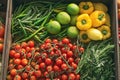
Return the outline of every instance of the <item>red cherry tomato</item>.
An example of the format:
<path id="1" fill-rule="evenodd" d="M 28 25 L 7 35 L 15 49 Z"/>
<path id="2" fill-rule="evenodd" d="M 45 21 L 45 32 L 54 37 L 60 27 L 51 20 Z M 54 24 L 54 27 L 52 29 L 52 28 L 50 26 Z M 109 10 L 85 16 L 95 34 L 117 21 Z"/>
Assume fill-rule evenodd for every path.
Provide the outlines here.
<path id="1" fill-rule="evenodd" d="M 71 63 L 75 60 L 71 57 L 69 57 L 68 60 L 69 63 Z"/>
<path id="2" fill-rule="evenodd" d="M 75 71 L 76 67 L 77 69 L 77 64 L 73 62 L 72 63 L 71 65 Z"/>
<path id="3" fill-rule="evenodd" d="M 17 74 L 17 70 L 15 69 L 11 69 L 10 71 L 10 75 L 15 76 Z"/>
<path id="4" fill-rule="evenodd" d="M 73 56 L 73 52 L 71 51 L 67 51 L 67 57 L 72 57 Z"/>
<path id="5" fill-rule="evenodd" d="M 26 42 L 22 42 L 21 45 L 22 48 L 26 48 L 28 45 Z"/>
<path id="6" fill-rule="evenodd" d="M 52 64 L 52 62 L 50 58 L 46 58 L 45 61 L 46 64 L 48 65 Z"/>
<path id="7" fill-rule="evenodd" d="M 64 80 L 68 80 L 68 76 L 66 74 L 62 74 L 61 79 Z"/>
<path id="8" fill-rule="evenodd" d="M 23 66 L 21 64 L 17 66 L 18 71 L 19 70 L 23 68 Z"/>
<path id="9" fill-rule="evenodd" d="M 21 60 L 21 64 L 24 66 L 26 66 L 28 64 L 28 60 L 24 58 L 24 59 Z"/>
<path id="10" fill-rule="evenodd" d="M 14 47 L 15 50 L 17 51 L 21 49 L 21 46 L 18 44 L 17 43 Z"/>
<path id="11" fill-rule="evenodd" d="M 34 41 L 28 41 L 28 45 L 30 48 L 34 47 L 35 44 Z"/>
<path id="12" fill-rule="evenodd" d="M 0 38 L 0 43 L 3 43 L 4 41 L 4 39 L 2 38 Z"/>
<path id="13" fill-rule="evenodd" d="M 63 63 L 61 66 L 62 71 L 63 70 L 67 70 L 68 68 L 67 64 Z"/>
<path id="14" fill-rule="evenodd" d="M 16 75 L 14 78 L 14 80 L 22 80 L 21 76 L 20 75 Z"/>
<path id="15" fill-rule="evenodd" d="M 78 74 L 76 74 L 76 79 L 74 80 L 80 80 L 80 75 Z"/>
<path id="16" fill-rule="evenodd" d="M 53 39 L 52 41 L 55 45 L 56 43 L 57 45 L 58 41 L 57 39 Z"/>
<path id="17" fill-rule="evenodd" d="M 42 74 L 40 70 L 36 70 L 34 73 L 36 77 L 40 77 Z"/>
<path id="18" fill-rule="evenodd" d="M 74 73 L 70 73 L 69 76 L 69 80 L 75 80 L 76 77 Z"/>
<path id="19" fill-rule="evenodd" d="M 21 74 L 23 79 L 27 79 L 28 78 L 28 74 L 25 72 L 24 72 Z"/>
<path id="20" fill-rule="evenodd" d="M 30 52 L 26 54 L 27 59 L 28 58 L 31 58 L 32 56 L 32 54 Z"/>
<path id="21" fill-rule="evenodd" d="M 4 28 L 3 24 L 0 23 L 0 37 L 3 38 L 4 37 L 5 27 Z"/>
<path id="22" fill-rule="evenodd" d="M 0 54 L 3 50 L 3 45 L 4 44 L 0 43 Z"/>
<path id="23" fill-rule="evenodd" d="M 38 64 L 37 64 L 33 67 L 37 70 L 40 68 Z"/>
<path id="24" fill-rule="evenodd" d="M 48 72 L 51 72 L 53 69 L 51 65 L 49 66 L 47 66 L 46 69 Z"/>
<path id="25" fill-rule="evenodd" d="M 42 69 L 44 69 L 46 66 L 44 62 L 43 62 L 41 63 L 40 63 L 39 67 Z"/>
<path id="26" fill-rule="evenodd" d="M 53 68 L 54 71 L 57 72 L 55 71 L 60 71 L 60 68 L 56 65 L 54 65 Z"/>
<path id="27" fill-rule="evenodd" d="M 21 57 L 20 53 L 15 53 L 14 56 L 14 58 L 20 58 Z"/>
<path id="28" fill-rule="evenodd" d="M 19 65 L 21 63 L 21 59 L 14 59 L 14 63 L 15 65 Z"/>
<path id="29" fill-rule="evenodd" d="M 49 38 L 45 40 L 45 43 L 51 43 L 51 38 L 50 40 Z"/>
<path id="30" fill-rule="evenodd" d="M 37 80 L 37 78 L 36 77 L 32 75 L 31 77 L 30 75 L 30 80 Z"/>
<path id="31" fill-rule="evenodd" d="M 84 48 L 82 47 L 79 48 L 79 49 L 82 54 L 84 52 Z"/>
<path id="32" fill-rule="evenodd" d="M 71 41 L 67 38 L 63 38 L 62 41 L 63 44 L 67 44 Z"/>
<path id="33" fill-rule="evenodd" d="M 56 59 L 56 65 L 60 66 L 63 62 L 61 59 Z"/>
<path id="34" fill-rule="evenodd" d="M 14 56 L 15 53 L 16 55 L 16 51 L 14 50 L 10 50 L 9 54 L 12 59 Z"/>
<path id="35" fill-rule="evenodd" d="M 7 75 L 7 80 L 13 80 L 13 76 L 9 75 Z"/>
<path id="36" fill-rule="evenodd" d="M 14 66 L 11 62 L 8 66 L 9 71 L 10 70 L 14 68 Z"/>
<path id="37" fill-rule="evenodd" d="M 44 76 L 47 78 L 49 75 L 50 74 L 46 71 L 44 72 Z"/>
<path id="38" fill-rule="evenodd" d="M 25 70 L 28 71 L 32 70 L 31 69 L 31 66 L 29 65 L 27 65 Z"/>

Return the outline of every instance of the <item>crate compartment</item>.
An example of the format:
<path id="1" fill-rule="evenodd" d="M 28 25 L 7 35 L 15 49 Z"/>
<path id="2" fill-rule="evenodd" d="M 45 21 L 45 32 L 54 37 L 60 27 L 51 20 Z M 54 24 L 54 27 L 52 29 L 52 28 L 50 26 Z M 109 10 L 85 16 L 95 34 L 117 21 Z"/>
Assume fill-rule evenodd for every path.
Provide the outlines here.
<path id="1" fill-rule="evenodd" d="M 117 1 L 108 0 L 104 1 L 100 0 L 96 1 L 92 0 L 92 2 L 101 2 L 107 5 L 108 9 L 108 13 L 110 14 L 111 20 L 111 29 L 113 41 L 113 43 L 115 46 L 114 52 L 115 54 L 114 53 L 115 68 L 116 69 L 115 73 L 114 77 L 115 75 L 116 80 L 119 80 L 119 66 L 118 68 L 119 64 L 119 56 L 118 51 L 119 53 L 118 48 L 118 38 L 117 34 L 118 36 L 117 30 L 117 19 L 116 14 L 117 16 L 116 9 L 116 4 L 115 6 L 116 2 Z M 11 46 L 13 42 L 16 42 L 15 40 L 19 38 L 13 38 L 13 36 L 11 36 L 12 30 L 11 32 L 11 28 L 14 26 L 11 27 L 11 25 L 10 27 L 11 23 L 10 21 L 8 28 L 9 28 L 7 34 L 6 32 L 6 37 L 8 37 L 7 39 L 11 40 L 10 41 L 6 41 L 5 44 L 9 47 L 6 47 L 6 49 L 4 59 L 4 64 L 5 62 L 4 66 L 6 66 L 3 72 L 4 72 L 3 75 L 2 79 L 5 80 L 7 75 L 8 65 L 8 63 L 9 59 L 10 59 L 8 54 L 10 50 L 10 46 Z M 24 1 L 13 1 L 13 9 L 10 10 L 14 10 L 9 12 L 13 12 L 14 13 L 16 6 L 24 3 L 24 2 Z M 64 1 L 63 3 L 69 3 L 73 2 L 77 3 L 82 2 L 77 0 L 73 1 L 72 0 L 69 2 Z M 26 40 L 24 39 L 26 39 L 28 38 L 22 39 L 22 37 L 20 41 L 17 42 L 22 42 Z M 26 1 L 25 1 L 25 4 L 26 3 L 30 3 L 28 2 L 32 0 L 28 0 Z M 26 33 L 26 31 L 25 33 L 23 28 L 22 31 L 23 29 L 23 37 Z M 9 15 L 10 19 L 11 22 L 11 19 L 14 19 L 10 16 L 12 15 Z M 56 0 L 52 1 L 56 3 L 58 1 Z M 21 34 L 17 34 L 20 35 L 17 37 L 21 36 Z M 34 31 L 33 34 L 35 34 Z M 115 26 L 116 26 L 116 27 L 112 27 Z M 38 30 L 40 29 L 39 27 Z M 11 1 L 13 0 L 9 0 Z M 12 6 L 11 4 L 10 6 Z M 40 23 L 39 25 L 41 25 Z M 52 37 L 54 37 L 53 35 Z M 12 5 L 12 2 L 11 3 Z M 112 5 L 109 5 L 110 4 Z M 19 20 L 18 21 L 19 23 Z M 33 36 L 32 37 L 33 39 Z"/>
<path id="2" fill-rule="evenodd" d="M 0 51 L 0 76 L 1 74 L 2 61 L 2 56 L 4 55 L 3 52 L 3 48 L 4 36 L 5 28 L 6 28 L 5 26 L 6 22 L 6 18 L 7 6 L 7 1 L 5 0 L 4 1 L 2 0 L 0 2 L 0 48 L 1 46 Z M 4 26 L 4 27 L 3 28 L 3 26 Z"/>

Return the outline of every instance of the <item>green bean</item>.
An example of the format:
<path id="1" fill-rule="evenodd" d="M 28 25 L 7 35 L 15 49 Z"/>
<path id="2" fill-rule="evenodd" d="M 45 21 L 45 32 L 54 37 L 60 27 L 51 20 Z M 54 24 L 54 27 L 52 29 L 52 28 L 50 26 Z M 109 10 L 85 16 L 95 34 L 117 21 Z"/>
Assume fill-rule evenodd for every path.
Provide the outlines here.
<path id="1" fill-rule="evenodd" d="M 35 34 L 34 39 L 40 42 L 41 43 L 43 43 L 43 41 L 39 39 L 40 38 L 36 35 Z"/>
<path id="2" fill-rule="evenodd" d="M 22 14 L 18 15 L 15 19 L 22 18 L 26 16 L 28 14 Z"/>
<path id="3" fill-rule="evenodd" d="M 47 17 L 48 16 L 44 16 L 46 17 L 40 18 L 36 21 L 35 20 L 34 25 L 37 25 Z"/>
<path id="4" fill-rule="evenodd" d="M 27 36 L 26 29 L 25 31 L 24 27 L 19 19 L 18 20 L 18 21 L 20 25 L 20 26 L 22 29 L 25 36 Z"/>
<path id="5" fill-rule="evenodd" d="M 29 24 L 33 22 L 31 21 L 24 20 L 20 22 L 24 24 L 25 22 L 25 24 Z"/>
<path id="6" fill-rule="evenodd" d="M 22 31 L 15 31 L 17 32 L 13 32 L 12 35 L 13 36 L 20 33 Z"/>
<path id="7" fill-rule="evenodd" d="M 15 8 L 14 15 L 12 16 L 17 16 L 18 15 L 23 11 L 24 7 L 24 5 L 20 5 L 16 10 Z"/>
<path id="8" fill-rule="evenodd" d="M 26 13 L 27 15 L 23 18 L 21 19 L 23 20 L 27 20 L 31 14 L 32 10 L 31 9 Z"/>

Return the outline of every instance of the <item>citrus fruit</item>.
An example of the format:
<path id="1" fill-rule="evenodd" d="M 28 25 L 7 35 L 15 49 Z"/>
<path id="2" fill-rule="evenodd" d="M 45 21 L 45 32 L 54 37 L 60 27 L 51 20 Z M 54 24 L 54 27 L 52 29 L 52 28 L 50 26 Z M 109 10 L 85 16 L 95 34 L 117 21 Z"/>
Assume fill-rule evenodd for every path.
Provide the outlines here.
<path id="1" fill-rule="evenodd" d="M 50 21 L 47 25 L 46 27 L 48 32 L 52 34 L 56 34 L 60 32 L 61 28 L 61 26 L 59 22 L 57 21 Z"/>
<path id="2" fill-rule="evenodd" d="M 70 23 L 71 17 L 70 19 L 70 15 L 66 12 L 59 12 L 56 17 L 57 21 L 62 24 L 66 24 Z"/>
<path id="3" fill-rule="evenodd" d="M 68 4 L 67 8 L 67 12 L 71 15 L 77 15 L 79 12 L 79 6 L 78 5 L 74 3 L 69 3 L 71 4 Z"/>
<path id="4" fill-rule="evenodd" d="M 77 16 L 71 16 L 71 19 L 70 24 L 73 26 L 75 26 L 77 21 Z"/>
<path id="5" fill-rule="evenodd" d="M 93 40 L 102 40 L 103 39 L 103 35 L 102 34 L 99 30 L 94 28 L 91 28 L 87 30 L 87 34 L 90 39 Z"/>
<path id="6" fill-rule="evenodd" d="M 79 30 L 75 27 L 77 26 L 70 26 L 67 31 L 67 36 L 70 38 L 76 38 L 78 36 L 79 32 Z"/>

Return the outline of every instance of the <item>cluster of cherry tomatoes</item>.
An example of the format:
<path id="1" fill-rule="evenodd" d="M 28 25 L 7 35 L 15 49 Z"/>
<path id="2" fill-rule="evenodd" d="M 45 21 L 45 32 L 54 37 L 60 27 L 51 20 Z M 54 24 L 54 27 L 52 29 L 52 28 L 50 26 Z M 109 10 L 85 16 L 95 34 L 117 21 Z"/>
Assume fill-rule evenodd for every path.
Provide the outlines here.
<path id="1" fill-rule="evenodd" d="M 5 28 L 4 26 L 1 22 L 0 20 L 0 53 L 2 53 L 3 49 L 4 36 Z"/>
<path id="2" fill-rule="evenodd" d="M 63 38 L 62 40 L 52 39 L 46 39 L 43 43 L 38 46 L 33 42 L 35 41 L 22 42 L 21 44 L 17 44 L 13 45 L 11 49 L 9 54 L 10 58 L 9 60 L 8 71 L 7 80 L 52 80 L 80 80 L 80 74 L 77 74 L 75 71 L 77 67 L 79 60 L 80 62 L 80 57 L 84 51 L 84 49 L 82 46 L 75 44 L 71 43 L 69 39 L 67 38 Z"/>

